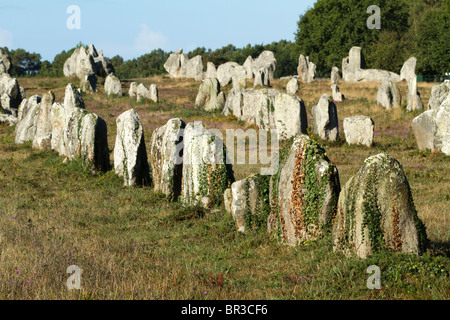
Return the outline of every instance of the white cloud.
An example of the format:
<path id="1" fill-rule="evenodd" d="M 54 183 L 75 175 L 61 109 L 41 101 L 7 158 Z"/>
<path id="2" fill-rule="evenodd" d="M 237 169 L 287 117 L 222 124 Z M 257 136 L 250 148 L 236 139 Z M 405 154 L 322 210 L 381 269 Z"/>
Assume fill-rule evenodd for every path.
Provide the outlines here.
<path id="1" fill-rule="evenodd" d="M 0 29 L 0 47 L 5 47 L 5 46 L 9 48 L 13 46 L 13 34 L 10 32 L 6 30 Z"/>
<path id="2" fill-rule="evenodd" d="M 153 50 L 158 48 L 165 49 L 168 43 L 168 40 L 163 33 L 151 30 L 149 28 L 146 24 L 141 24 L 141 29 L 139 33 L 134 42 L 134 48 L 140 51 L 149 52 Z"/>

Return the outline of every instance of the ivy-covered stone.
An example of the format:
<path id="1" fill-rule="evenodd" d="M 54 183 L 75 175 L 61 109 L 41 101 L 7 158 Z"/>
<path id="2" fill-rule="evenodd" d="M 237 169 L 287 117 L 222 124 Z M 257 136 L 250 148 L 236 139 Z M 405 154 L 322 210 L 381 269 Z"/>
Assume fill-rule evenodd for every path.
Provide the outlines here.
<path id="1" fill-rule="evenodd" d="M 209 197 L 211 205 L 220 204 L 223 200 L 223 196 L 226 189 L 229 188 L 234 179 L 231 164 L 227 164 L 226 157 L 226 149 L 221 138 L 206 130 L 200 122 L 194 122 L 188 124 L 185 129 L 183 138 L 184 144 L 183 148 L 182 193 L 183 202 L 188 205 L 194 205 L 200 202 L 203 197 Z"/>
<path id="2" fill-rule="evenodd" d="M 167 124 L 155 130 L 152 134 L 150 150 L 150 161 L 152 172 L 154 189 L 162 192 L 171 200 L 176 201 L 181 193 L 182 171 L 183 132 L 186 125 L 184 121 L 180 119 L 170 119 Z"/>
<path id="3" fill-rule="evenodd" d="M 386 250 L 416 254 L 421 254 L 426 250 L 427 240 L 425 228 L 416 211 L 411 193 L 410 187 L 401 165 L 398 161 L 388 154 L 378 154 L 367 159 L 354 176 L 350 178 L 340 195 L 337 214 L 333 226 L 333 239 L 335 250 L 343 251 L 347 254 L 355 254 L 363 258 L 382 250 Z"/>
<path id="4" fill-rule="evenodd" d="M 114 150 L 114 163 L 115 173 L 123 177 L 125 186 L 144 185 L 151 185 L 150 173 L 145 144 L 143 127 L 142 126 L 139 116 L 134 109 L 130 109 L 119 116 L 116 120 L 117 128 L 117 132 Z"/>
<path id="5" fill-rule="evenodd" d="M 271 186 L 271 215 L 268 222 L 269 232 L 280 238 L 285 243 L 292 246 L 305 243 L 319 238 L 331 229 L 331 223 L 335 214 L 340 190 L 339 176 L 336 166 L 330 162 L 325 151 L 316 141 L 305 135 L 299 133 L 294 139 L 289 148 L 280 152 L 280 170 L 272 177 Z"/>

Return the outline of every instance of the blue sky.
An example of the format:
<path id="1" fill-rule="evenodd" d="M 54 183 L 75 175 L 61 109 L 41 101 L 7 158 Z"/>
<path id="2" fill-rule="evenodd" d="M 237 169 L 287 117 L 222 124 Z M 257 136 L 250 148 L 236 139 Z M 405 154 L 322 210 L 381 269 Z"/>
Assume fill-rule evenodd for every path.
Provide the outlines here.
<path id="1" fill-rule="evenodd" d="M 23 48 L 28 51 L 40 53 L 43 59 L 52 61 L 55 55 L 64 50 L 69 50 L 81 41 L 86 44 L 92 43 L 108 57 L 118 54 L 127 59 L 134 58 L 158 48 L 170 51 L 182 48 L 187 52 L 199 46 L 214 49 L 230 44 L 240 47 L 250 44 L 266 44 L 283 39 L 293 41 L 299 16 L 314 4 L 315 0 L 282 0 L 278 1 L 260 0 L 230 0 L 226 1 L 204 0 L 172 0 L 166 1 L 108 0 L 37 1 L 25 0 L 0 0 L 0 47 L 6 46 L 11 49 Z M 80 7 L 80 29 L 69 29 L 66 23 L 72 14 L 66 12 L 70 4 Z"/>

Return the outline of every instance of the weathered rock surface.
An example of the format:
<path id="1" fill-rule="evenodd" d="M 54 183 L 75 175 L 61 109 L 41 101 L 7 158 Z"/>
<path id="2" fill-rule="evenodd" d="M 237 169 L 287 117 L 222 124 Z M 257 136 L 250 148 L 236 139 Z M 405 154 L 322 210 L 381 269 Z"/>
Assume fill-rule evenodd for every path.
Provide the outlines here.
<path id="1" fill-rule="evenodd" d="M 268 74 L 268 70 L 266 69 L 260 69 L 255 72 L 254 87 L 261 86 L 270 86 L 270 80 Z"/>
<path id="2" fill-rule="evenodd" d="M 444 154 L 450 155 L 450 95 L 442 103 L 438 109 L 432 109 L 424 112 L 412 121 L 412 127 L 419 150 L 424 150 L 428 149 L 432 151 L 441 150 Z"/>
<path id="3" fill-rule="evenodd" d="M 324 140 L 337 141 L 339 133 L 338 124 L 338 118 L 336 105 L 330 100 L 328 95 L 324 94 L 321 97 L 317 105 L 312 108 L 312 112 L 313 130 L 314 134 Z"/>
<path id="4" fill-rule="evenodd" d="M 225 97 L 224 93 L 220 91 L 220 86 L 219 81 L 215 78 L 209 78 L 204 80 L 200 86 L 198 94 L 195 101 L 195 105 L 200 108 L 202 108 L 208 111 L 219 110 L 223 110 L 225 103 Z"/>
<path id="5" fill-rule="evenodd" d="M 3 74 L 9 74 L 11 67 L 11 61 L 8 55 L 1 49 L 0 50 L 0 75 Z"/>
<path id="6" fill-rule="evenodd" d="M 353 144 L 364 145 L 368 147 L 372 146 L 373 142 L 374 132 L 374 124 L 373 120 L 369 117 L 365 116 L 353 116 L 355 117 L 345 118 L 343 124 L 345 137 L 348 144 Z"/>
<path id="7" fill-rule="evenodd" d="M 308 83 L 314 81 L 315 77 L 316 65 L 313 63 L 309 61 L 309 57 L 306 57 L 300 54 L 299 61 L 297 70 L 300 80 L 301 78 L 303 82 Z"/>
<path id="8" fill-rule="evenodd" d="M 33 141 L 32 146 L 34 148 L 43 150 L 46 149 L 51 149 L 52 131 L 52 121 L 51 116 L 52 106 L 55 100 L 55 96 L 53 92 L 49 91 L 48 93 L 44 94 L 41 100 L 40 106 L 37 112 L 36 117 L 36 130 Z"/>
<path id="9" fill-rule="evenodd" d="M 217 73 L 216 71 L 217 76 L 217 80 L 219 81 L 221 87 L 225 87 L 227 85 L 232 82 L 233 77 L 234 73 L 241 70 L 240 67 L 244 68 L 237 63 L 235 62 L 227 62 L 223 64 L 221 64 L 217 69 Z"/>
<path id="10" fill-rule="evenodd" d="M 331 85 L 335 84 L 337 85 L 340 79 L 339 70 L 340 69 L 335 66 L 334 65 L 331 71 L 331 75 L 330 79 Z"/>
<path id="11" fill-rule="evenodd" d="M 83 47 L 76 48 L 70 57 L 65 61 L 63 68 L 63 72 L 65 77 L 77 76 L 81 80 L 90 75 L 103 76 L 114 73 L 114 68 L 110 60 L 103 56 L 103 52 L 95 49 L 94 45 L 91 44 L 87 50 Z"/>
<path id="12" fill-rule="evenodd" d="M 128 94 L 129 92 L 129 97 L 134 98 L 138 97 L 137 96 L 137 91 L 138 83 L 136 82 L 132 82 L 130 85 L 129 91 Z"/>
<path id="13" fill-rule="evenodd" d="M 293 94 L 295 95 L 298 91 L 299 90 L 298 79 L 293 77 L 287 84 L 286 89 L 287 93 L 289 94 Z"/>
<path id="14" fill-rule="evenodd" d="M 192 78 L 199 82 L 203 77 L 203 64 L 201 56 L 197 56 L 191 59 L 185 54 L 184 54 L 181 49 L 170 55 L 168 59 L 164 65 L 164 67 L 171 77 L 178 78 Z"/>
<path id="15" fill-rule="evenodd" d="M 384 82 L 383 82 L 378 91 L 377 96 L 377 104 L 382 106 L 387 109 L 395 108 L 399 108 L 401 105 L 401 97 L 397 84 L 391 81 L 386 81 Z"/>
<path id="16" fill-rule="evenodd" d="M 21 87 L 19 86 L 16 78 L 12 78 L 9 74 L 5 73 L 0 75 L 0 97 L 2 97 L 1 102 L 1 107 L 7 112 L 12 114 L 17 113 L 17 110 L 23 98 L 23 93 Z"/>
<path id="17" fill-rule="evenodd" d="M 432 86 L 430 98 L 428 102 L 428 110 L 437 109 L 439 109 L 440 105 L 450 96 L 450 82 L 445 82 L 438 85 Z"/>
<path id="18" fill-rule="evenodd" d="M 364 258 L 374 253 L 384 249 L 396 252 L 402 252 L 416 254 L 421 254 L 426 250 L 427 238 L 424 226 L 417 214 L 413 201 L 408 181 L 399 162 L 389 155 L 385 154 L 380 154 L 366 159 L 363 165 L 354 176 L 350 178 L 339 197 L 337 215 L 333 225 L 333 240 L 335 249 Z"/>
<path id="19" fill-rule="evenodd" d="M 122 89 L 120 79 L 113 75 L 114 74 L 110 74 L 105 78 L 104 89 L 105 93 L 109 96 L 109 95 L 113 95 L 122 96 Z"/>
<path id="20" fill-rule="evenodd" d="M 136 96 L 137 102 L 140 102 L 145 100 L 149 100 L 157 103 L 159 101 L 158 92 L 157 88 L 155 84 L 151 84 L 149 88 L 147 89 L 144 84 L 140 83 L 137 87 L 136 92 Z"/>
<path id="21" fill-rule="evenodd" d="M 205 197 L 209 198 L 211 204 L 220 204 L 223 200 L 223 195 L 225 191 L 234 181 L 231 165 L 227 164 L 226 157 L 226 151 L 222 139 L 204 128 L 200 122 L 194 122 L 187 125 L 184 132 L 183 140 L 184 144 L 183 149 L 183 167 L 182 198 L 184 203 L 188 205 L 192 205 L 200 202 Z"/>
<path id="22" fill-rule="evenodd" d="M 215 66 L 212 62 L 207 62 L 207 69 L 204 76 L 204 79 L 213 78 L 211 79 L 217 78 L 217 70 Z"/>
<path id="23" fill-rule="evenodd" d="M 334 101 L 337 102 L 341 102 L 345 100 L 345 99 L 344 95 L 340 92 L 339 88 L 336 84 L 332 84 L 334 85 L 331 85 L 332 95 Z"/>
<path id="24" fill-rule="evenodd" d="M 361 47 L 352 47 L 349 52 L 349 56 L 343 59 L 342 64 L 342 74 L 344 81 L 350 82 L 361 81 L 366 81 L 381 82 L 390 81 L 397 82 L 401 81 L 399 75 L 395 73 L 383 70 L 373 69 L 365 69 L 365 62 Z"/>
<path id="25" fill-rule="evenodd" d="M 176 201 L 181 194 L 182 184 L 182 168 L 183 166 L 182 159 L 183 141 L 183 136 L 186 125 L 181 119 L 171 119 L 163 126 L 155 130 L 152 134 L 150 152 L 150 162 L 152 170 L 153 181 L 154 189 L 162 192 L 171 200 Z"/>
<path id="26" fill-rule="evenodd" d="M 340 189 L 339 177 L 337 169 L 328 159 L 324 149 L 306 135 L 301 134 L 296 136 L 291 146 L 289 153 L 281 164 L 279 174 L 272 177 L 272 189 L 271 194 L 272 212 L 268 219 L 269 232 L 273 234 L 280 234 L 283 242 L 292 246 L 302 244 L 306 241 L 317 239 L 321 237 L 325 229 L 330 228 L 337 205 Z"/>
<path id="27" fill-rule="evenodd" d="M 21 144 L 29 141 L 33 141 L 34 137 L 36 133 L 37 123 L 37 116 L 40 106 L 41 96 L 35 96 L 34 98 L 32 97 L 28 100 L 24 100 L 21 105 L 18 116 L 18 122 L 16 126 L 15 144 Z"/>
<path id="28" fill-rule="evenodd" d="M 277 66 L 277 62 L 275 58 L 274 54 L 272 51 L 264 50 L 258 57 L 252 61 L 252 69 L 253 75 L 257 76 L 256 75 L 258 71 L 262 69 L 265 70 L 266 75 L 268 80 L 269 81 L 274 79 L 274 74 Z"/>
<path id="29" fill-rule="evenodd" d="M 124 178 L 124 186 L 145 185 L 151 185 L 149 164 L 148 163 L 143 128 L 139 116 L 133 108 L 121 114 L 116 120 L 117 130 L 116 140 L 114 150 L 114 163 L 115 173 Z"/>
<path id="30" fill-rule="evenodd" d="M 407 108 L 408 111 L 419 110 L 423 110 L 424 108 L 423 104 L 421 100 L 419 92 L 417 90 L 417 76 L 415 72 L 417 59 L 415 57 L 411 57 L 406 61 L 401 70 L 400 75 L 400 80 L 406 80 L 408 85 Z"/>

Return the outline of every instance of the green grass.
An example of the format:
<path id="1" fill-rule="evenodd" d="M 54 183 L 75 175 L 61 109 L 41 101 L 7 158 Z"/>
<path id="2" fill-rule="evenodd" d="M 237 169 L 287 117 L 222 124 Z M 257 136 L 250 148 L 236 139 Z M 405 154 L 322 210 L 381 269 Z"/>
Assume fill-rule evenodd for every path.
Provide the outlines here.
<path id="1" fill-rule="evenodd" d="M 358 90 L 342 85 L 341 90 L 350 101 L 338 106 L 340 125 L 344 118 L 363 111 L 373 118 L 381 135 L 375 137 L 375 145 L 371 148 L 347 145 L 343 140 L 333 143 L 323 142 L 329 158 L 337 165 L 342 187 L 368 156 L 387 151 L 401 162 L 409 181 L 419 216 L 425 223 L 432 247 L 421 257 L 403 254 L 379 253 L 365 260 L 355 257 L 347 257 L 332 250 L 332 242 L 329 236 L 305 246 L 292 248 L 278 244 L 263 231 L 253 232 L 243 235 L 237 232 L 233 219 L 222 207 L 205 210 L 201 208 L 184 208 L 178 203 L 171 203 L 150 188 L 124 188 L 122 179 L 112 172 L 92 174 L 77 160 L 66 162 L 54 152 L 33 150 L 30 143 L 19 145 L 14 144 L 14 128 L 0 125 L 0 267 L 0 299 L 252 299 L 450 299 L 449 266 L 450 231 L 448 224 L 450 191 L 448 187 L 450 177 L 449 158 L 443 154 L 417 151 L 409 126 L 414 115 L 403 111 L 387 112 L 374 105 L 372 95 L 359 101 Z M 108 98 L 100 93 L 84 96 L 87 108 L 97 108 L 96 112 L 108 122 L 108 144 L 112 151 L 115 140 L 115 118 L 130 107 L 141 108 L 139 113 L 146 127 L 146 144 L 150 141 L 151 128 L 163 124 L 161 119 L 178 115 L 186 122 L 197 117 L 225 128 L 241 127 L 242 123 L 232 119 L 222 121 L 219 114 L 208 114 L 189 106 L 190 94 L 171 96 L 171 79 L 157 78 L 147 82 L 159 81 L 163 94 L 160 111 L 156 105 L 136 104 L 126 97 Z M 65 269 L 74 264 L 82 269 L 81 290 L 67 291 L 66 282 L 69 276 Z M 369 275 L 366 271 L 371 264 L 381 267 L 381 290 L 369 290 L 366 285 Z M 322 94 L 312 86 L 303 85 L 300 95 L 306 97 L 308 112 Z M 258 172 L 259 166 L 234 166 L 236 179 Z M 187 92 L 196 90 L 192 82 L 176 82 Z M 56 92 L 62 92 L 66 79 L 55 81 Z M 39 83 L 30 83 L 29 87 L 40 87 Z M 368 88 L 364 93 L 377 94 Z M 407 136 L 402 140 L 400 130 Z"/>

